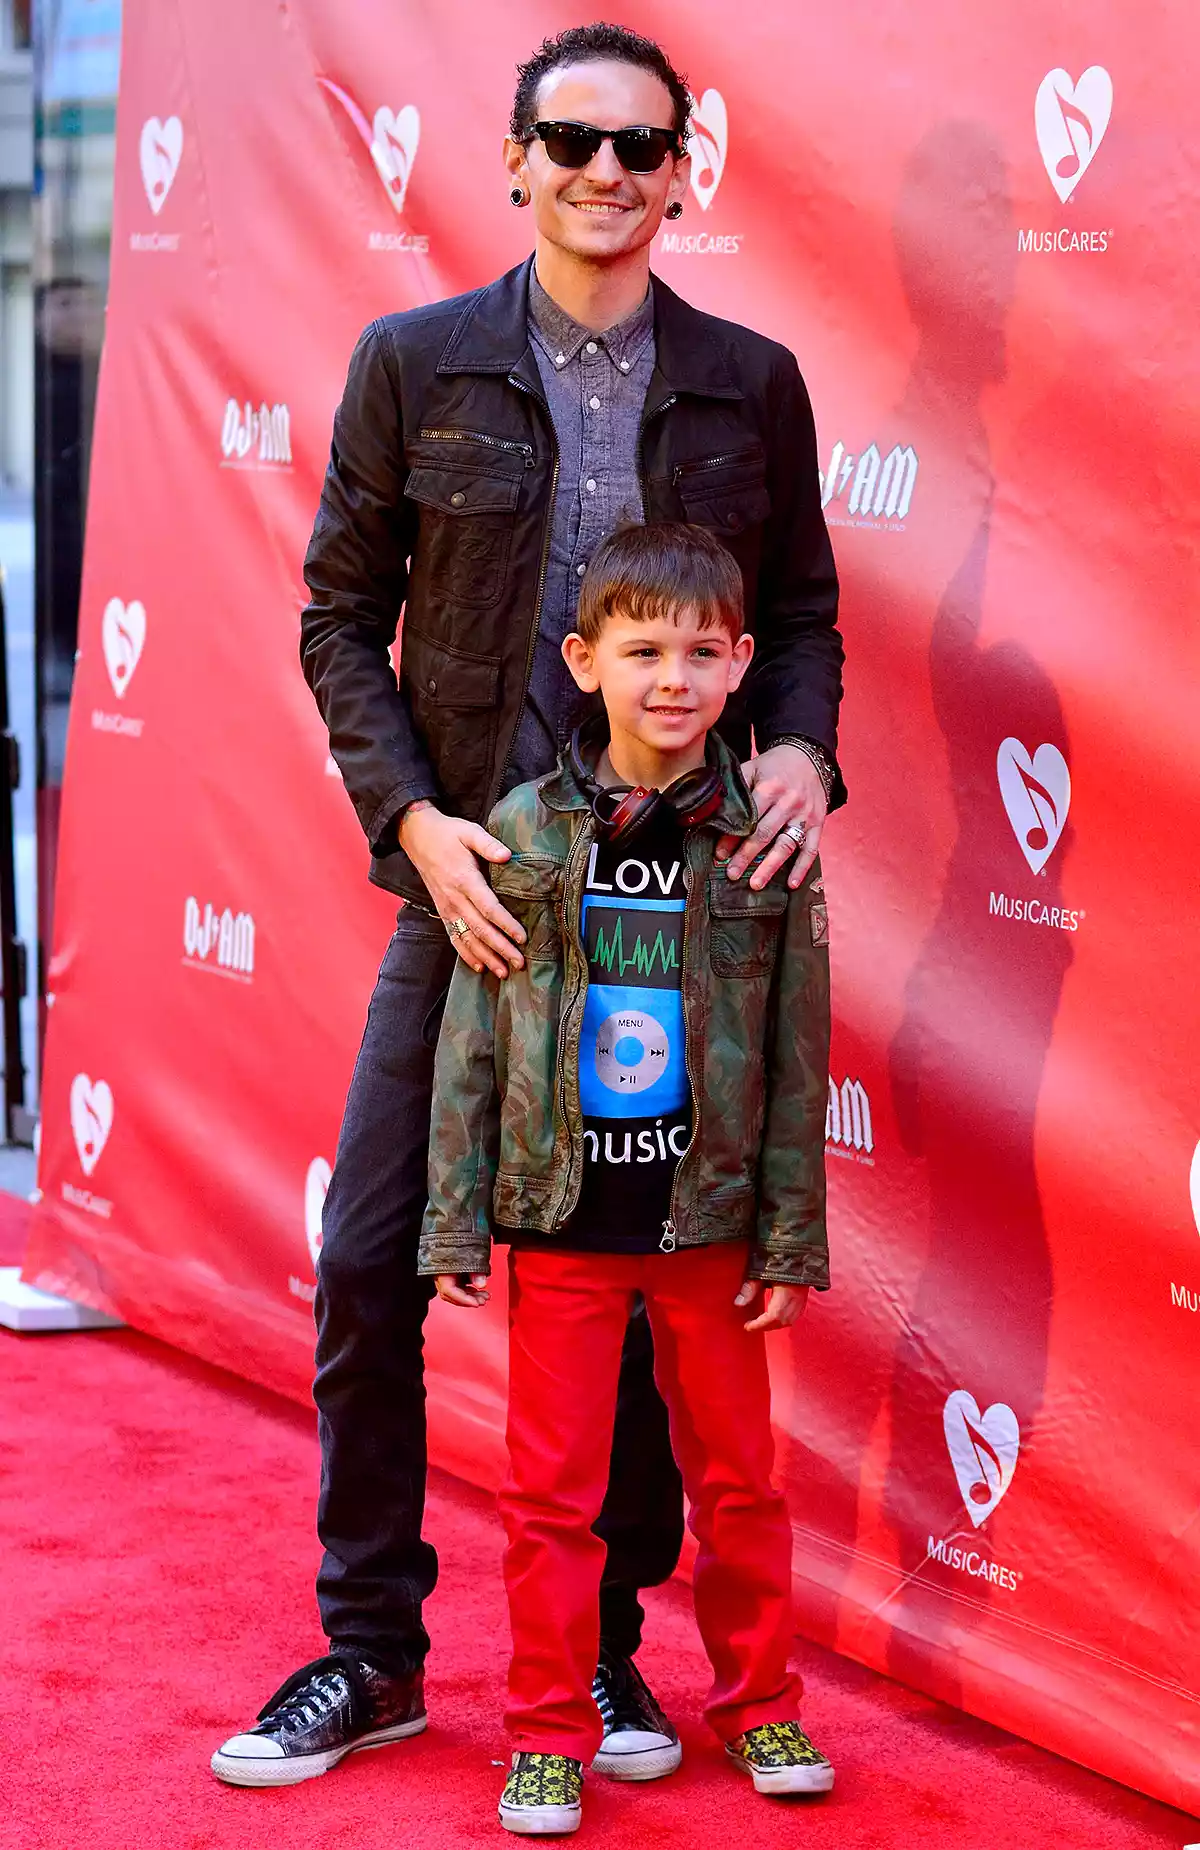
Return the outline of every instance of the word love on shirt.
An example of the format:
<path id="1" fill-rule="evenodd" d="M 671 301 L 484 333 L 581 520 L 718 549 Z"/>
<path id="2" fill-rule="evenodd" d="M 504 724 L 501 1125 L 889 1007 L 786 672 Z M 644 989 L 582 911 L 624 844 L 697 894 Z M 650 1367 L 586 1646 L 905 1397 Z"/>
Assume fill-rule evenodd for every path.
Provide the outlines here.
<path id="1" fill-rule="evenodd" d="M 597 866 L 601 844 L 593 843 L 590 854 L 586 882 L 586 892 L 599 893 L 618 891 L 629 896 L 651 895 L 669 899 L 682 891 L 682 862 L 677 858 L 664 868 L 657 859 L 645 861 L 632 857 L 621 860 L 612 871 L 612 879 L 607 881 L 600 879 Z"/>

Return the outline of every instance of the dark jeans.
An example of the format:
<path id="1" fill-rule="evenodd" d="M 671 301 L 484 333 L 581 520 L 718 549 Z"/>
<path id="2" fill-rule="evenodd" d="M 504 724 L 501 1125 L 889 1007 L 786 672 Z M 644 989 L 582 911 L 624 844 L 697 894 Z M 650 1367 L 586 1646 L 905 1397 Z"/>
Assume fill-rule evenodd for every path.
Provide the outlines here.
<path id="1" fill-rule="evenodd" d="M 316 1588 L 323 1628 L 332 1642 L 357 1645 L 384 1669 L 400 1674 L 421 1664 L 430 1645 L 420 1614 L 438 1576 L 435 1550 L 421 1538 L 427 1464 L 422 1328 L 433 1285 L 416 1274 L 416 1251 L 424 1206 L 434 1050 L 455 956 L 440 920 L 406 906 L 381 964 L 348 1097 L 324 1218 L 317 1293 L 316 1399 L 322 1455 L 318 1532 L 325 1551 Z M 637 1591 L 668 1579 L 678 1562 L 683 1537 L 682 1483 L 670 1448 L 666 1409 L 654 1383 L 649 1321 L 640 1310 L 630 1321 L 624 1349 L 609 1486 L 596 1530 L 609 1547 L 601 1593 L 601 1635 L 609 1648 L 631 1656 L 640 1643 L 642 1614 Z"/>

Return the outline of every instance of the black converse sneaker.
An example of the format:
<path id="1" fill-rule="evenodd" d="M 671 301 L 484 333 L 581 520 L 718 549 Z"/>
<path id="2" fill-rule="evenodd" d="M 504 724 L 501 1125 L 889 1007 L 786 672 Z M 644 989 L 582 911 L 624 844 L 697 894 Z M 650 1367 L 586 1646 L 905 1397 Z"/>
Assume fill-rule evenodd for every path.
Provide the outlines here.
<path id="1" fill-rule="evenodd" d="M 592 1762 L 592 1771 L 618 1781 L 646 1781 L 660 1778 L 678 1769 L 683 1752 L 675 1729 L 659 1705 L 632 1660 L 602 1649 L 592 1692 L 604 1724 L 603 1744 Z"/>
<path id="2" fill-rule="evenodd" d="M 567 1756 L 522 1750 L 512 1756 L 512 1768 L 505 1785 L 498 1808 L 499 1821 L 511 1833 L 533 1835 L 568 1835 L 578 1830 L 581 1820 L 581 1791 L 583 1772 L 581 1761 Z"/>
<path id="3" fill-rule="evenodd" d="M 833 1787 L 835 1775 L 831 1763 L 812 1743 L 797 1721 L 761 1724 L 726 1745 L 726 1752 L 737 1766 L 751 1775 L 756 1791 L 766 1795 L 826 1792 Z"/>
<path id="4" fill-rule="evenodd" d="M 325 1773 L 351 1752 L 404 1739 L 424 1730 L 427 1723 L 420 1670 L 401 1677 L 390 1677 L 350 1651 L 336 1651 L 298 1670 L 265 1705 L 252 1729 L 227 1740 L 211 1759 L 211 1769 L 220 1780 L 240 1786 L 269 1787 L 294 1784 Z"/>

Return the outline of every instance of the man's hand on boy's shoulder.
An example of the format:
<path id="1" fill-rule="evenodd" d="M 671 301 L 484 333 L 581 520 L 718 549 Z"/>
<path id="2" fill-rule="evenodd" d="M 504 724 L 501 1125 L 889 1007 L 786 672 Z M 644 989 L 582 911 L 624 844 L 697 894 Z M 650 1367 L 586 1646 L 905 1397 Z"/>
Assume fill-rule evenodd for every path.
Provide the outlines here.
<path id="1" fill-rule="evenodd" d="M 783 1284 L 763 1285 L 760 1280 L 746 1279 L 733 1300 L 737 1307 L 743 1308 L 753 1304 L 761 1291 L 766 1293 L 765 1307 L 757 1317 L 747 1320 L 744 1327 L 749 1331 L 767 1331 L 789 1327 L 798 1321 L 805 1311 L 810 1287 Z"/>
<path id="2" fill-rule="evenodd" d="M 793 891 L 801 885 L 818 852 L 827 809 L 826 793 L 816 766 L 804 751 L 781 742 L 760 754 L 741 769 L 759 810 L 759 821 L 753 833 L 743 840 L 728 835 L 717 842 L 717 858 L 729 857 L 726 871 L 729 878 L 738 879 L 762 851 L 769 849 L 748 882 L 755 890 L 763 886 L 792 858 L 787 884 Z M 781 832 L 790 828 L 805 830 L 803 847 L 799 847 L 793 835 Z"/>
<path id="3" fill-rule="evenodd" d="M 485 967 L 501 979 L 524 964 L 519 948 L 526 936 L 521 926 L 495 897 L 477 857 L 492 862 L 508 861 L 511 851 L 484 828 L 465 819 L 446 815 L 424 798 L 404 809 L 399 828 L 399 843 L 417 869 L 460 956 L 477 973 Z"/>
<path id="4" fill-rule="evenodd" d="M 436 1275 L 435 1282 L 438 1297 L 448 1303 L 463 1307 L 483 1307 L 488 1303 L 490 1294 L 487 1288 L 487 1273 L 443 1275 Z"/>

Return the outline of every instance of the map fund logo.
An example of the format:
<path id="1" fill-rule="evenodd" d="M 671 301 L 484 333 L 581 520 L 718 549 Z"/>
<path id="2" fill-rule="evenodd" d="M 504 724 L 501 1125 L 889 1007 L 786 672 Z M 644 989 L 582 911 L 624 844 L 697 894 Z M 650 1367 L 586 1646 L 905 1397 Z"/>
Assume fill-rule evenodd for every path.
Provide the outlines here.
<path id="1" fill-rule="evenodd" d="M 218 912 L 210 902 L 202 910 L 194 896 L 188 896 L 185 902 L 183 939 L 185 952 L 184 963 L 247 980 L 252 979 L 255 959 L 255 921 L 250 913 L 240 912 L 235 916 L 229 906 Z M 215 953 L 213 964 L 206 962 Z"/>
<path id="2" fill-rule="evenodd" d="M 226 404 L 221 433 L 222 466 L 242 467 L 290 467 L 293 461 L 290 433 L 290 412 L 287 404 L 279 403 L 269 406 L 263 401 L 256 410 L 248 400 L 243 405 L 231 397 Z"/>
<path id="3" fill-rule="evenodd" d="M 874 442 L 857 456 L 841 442 L 834 443 L 826 469 L 819 473 L 822 509 L 828 510 L 829 525 L 863 525 L 901 531 L 910 509 L 920 463 L 913 447 L 896 445 L 884 457 Z"/>
<path id="4" fill-rule="evenodd" d="M 869 1096 L 859 1080 L 847 1077 L 839 1088 L 831 1075 L 828 1082 L 828 1092 L 825 1136 L 828 1154 L 850 1158 L 871 1165 L 874 1140 Z"/>

